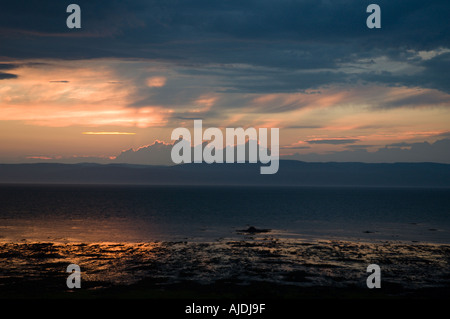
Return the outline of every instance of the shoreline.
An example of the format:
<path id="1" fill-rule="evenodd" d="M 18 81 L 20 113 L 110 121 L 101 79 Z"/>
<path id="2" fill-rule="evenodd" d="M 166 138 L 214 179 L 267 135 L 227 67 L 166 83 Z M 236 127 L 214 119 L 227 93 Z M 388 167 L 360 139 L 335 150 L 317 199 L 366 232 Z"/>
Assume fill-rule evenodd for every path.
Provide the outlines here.
<path id="1" fill-rule="evenodd" d="M 450 269 L 448 265 L 450 258 L 450 244 L 385 242 L 371 243 L 331 240 L 311 242 L 273 238 L 260 238 L 235 241 L 197 242 L 99 243 L 80 243 L 58 244 L 49 242 L 29 243 L 0 243 L 0 262 L 3 274 L 0 278 L 0 298 L 70 298 L 77 296 L 84 298 L 209 298 L 291 298 L 444 298 L 450 296 Z M 81 267 L 82 289 L 69 290 L 66 286 L 66 267 L 73 262 Z M 381 266 L 382 289 L 367 289 L 366 284 L 367 275 L 366 267 L 374 263 Z"/>

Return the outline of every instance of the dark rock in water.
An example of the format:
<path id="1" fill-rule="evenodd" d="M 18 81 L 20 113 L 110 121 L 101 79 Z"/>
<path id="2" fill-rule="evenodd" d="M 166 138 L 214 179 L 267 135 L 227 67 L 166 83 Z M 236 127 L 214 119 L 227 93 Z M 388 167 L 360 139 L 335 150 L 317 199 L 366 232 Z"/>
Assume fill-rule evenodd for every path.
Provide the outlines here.
<path id="1" fill-rule="evenodd" d="M 264 233 L 272 231 L 269 229 L 258 229 L 252 226 L 251 226 L 245 230 L 239 230 L 239 232 L 252 233 L 250 234 L 259 233 Z"/>

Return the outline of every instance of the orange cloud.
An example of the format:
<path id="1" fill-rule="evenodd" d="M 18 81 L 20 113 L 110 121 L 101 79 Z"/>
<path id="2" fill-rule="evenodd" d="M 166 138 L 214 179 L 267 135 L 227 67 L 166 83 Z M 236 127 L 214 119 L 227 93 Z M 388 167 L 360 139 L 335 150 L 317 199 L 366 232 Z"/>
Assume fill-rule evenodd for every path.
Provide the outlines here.
<path id="1" fill-rule="evenodd" d="M 8 107 L 2 106 L 0 109 L 0 118 L 3 120 L 14 120 L 23 121 L 27 124 L 54 127 L 62 127 L 74 125 L 93 126 L 100 126 L 111 125 L 127 127 L 136 127 L 143 128 L 155 126 L 163 126 L 167 121 L 167 115 L 171 112 L 159 107 L 148 107 L 144 109 L 136 109 L 118 106 L 102 106 L 94 105 L 72 106 L 49 106 L 48 105 L 17 105 L 13 107 Z"/>
<path id="2" fill-rule="evenodd" d="M 147 83 L 146 81 L 148 87 L 162 87 L 164 86 L 166 82 L 166 78 L 161 76 L 157 76 L 155 77 L 151 77 L 147 79 Z"/>
<path id="3" fill-rule="evenodd" d="M 81 134 L 88 135 L 134 135 L 137 133 L 127 132 L 84 132 Z"/>
<path id="4" fill-rule="evenodd" d="M 138 108 L 128 107 L 133 101 L 132 99 L 136 89 L 131 83 L 124 81 L 116 74 L 107 61 L 70 61 L 45 63 L 17 68 L 18 77 L 15 81 L 3 80 L 0 90 L 0 120 L 23 121 L 28 124 L 55 127 L 61 127 L 74 125 L 95 126 L 111 125 L 129 127 L 137 126 L 141 128 L 164 125 L 167 121 L 168 116 L 172 111 L 157 105 Z"/>
<path id="5" fill-rule="evenodd" d="M 342 87 L 338 86 L 334 86 L 329 88 L 324 88 L 319 91 L 307 91 L 299 93 L 275 93 L 260 95 L 251 100 L 251 105 L 255 111 L 261 112 L 267 110 L 285 112 L 315 108 L 325 108 L 341 106 L 356 106 L 359 108 L 388 109 L 403 108 L 417 108 L 450 106 L 450 95 L 446 93 L 433 89 L 424 89 L 404 87 L 368 86 Z"/>
<path id="6" fill-rule="evenodd" d="M 30 159 L 36 159 L 45 160 L 49 160 L 53 159 L 52 157 L 42 156 L 28 156 L 25 158 Z"/>

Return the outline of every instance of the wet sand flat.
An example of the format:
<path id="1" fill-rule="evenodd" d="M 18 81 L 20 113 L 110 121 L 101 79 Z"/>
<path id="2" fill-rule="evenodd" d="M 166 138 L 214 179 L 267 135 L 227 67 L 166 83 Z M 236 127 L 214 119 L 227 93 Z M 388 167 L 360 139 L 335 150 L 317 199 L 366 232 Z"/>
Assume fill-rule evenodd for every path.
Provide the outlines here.
<path id="1" fill-rule="evenodd" d="M 0 297 L 62 298 L 75 296 L 92 298 L 113 297 L 152 298 L 221 298 L 244 297 L 267 298 L 369 298 L 373 297 L 402 298 L 450 298 L 450 244 L 414 244 L 390 241 L 373 243 L 327 240 L 309 242 L 274 238 L 249 238 L 239 241 L 189 242 L 105 243 L 53 243 L 49 242 L 7 243 L 0 244 Z M 66 267 L 72 263 L 80 265 L 82 288 L 75 291 L 66 287 Z M 367 289 L 366 280 L 369 275 L 366 271 L 368 264 L 378 264 L 381 269 L 381 289 Z"/>

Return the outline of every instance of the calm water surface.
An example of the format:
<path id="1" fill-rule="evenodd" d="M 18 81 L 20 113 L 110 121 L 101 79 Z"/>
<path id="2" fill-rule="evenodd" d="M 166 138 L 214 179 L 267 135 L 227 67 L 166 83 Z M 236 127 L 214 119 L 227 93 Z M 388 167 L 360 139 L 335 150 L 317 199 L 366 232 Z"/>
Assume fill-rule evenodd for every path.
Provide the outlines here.
<path id="1" fill-rule="evenodd" d="M 371 241 L 382 240 L 394 240 L 422 242 L 450 243 L 450 189 L 364 188 L 251 187 L 201 187 L 111 186 L 1 185 L 0 190 L 0 241 L 7 242 L 42 241 L 69 242 L 136 242 L 185 240 L 190 241 L 213 241 L 225 238 L 240 238 L 244 235 L 241 231 L 251 226 L 272 230 L 264 236 L 277 236 L 281 238 L 318 239 L 338 239 Z"/>

